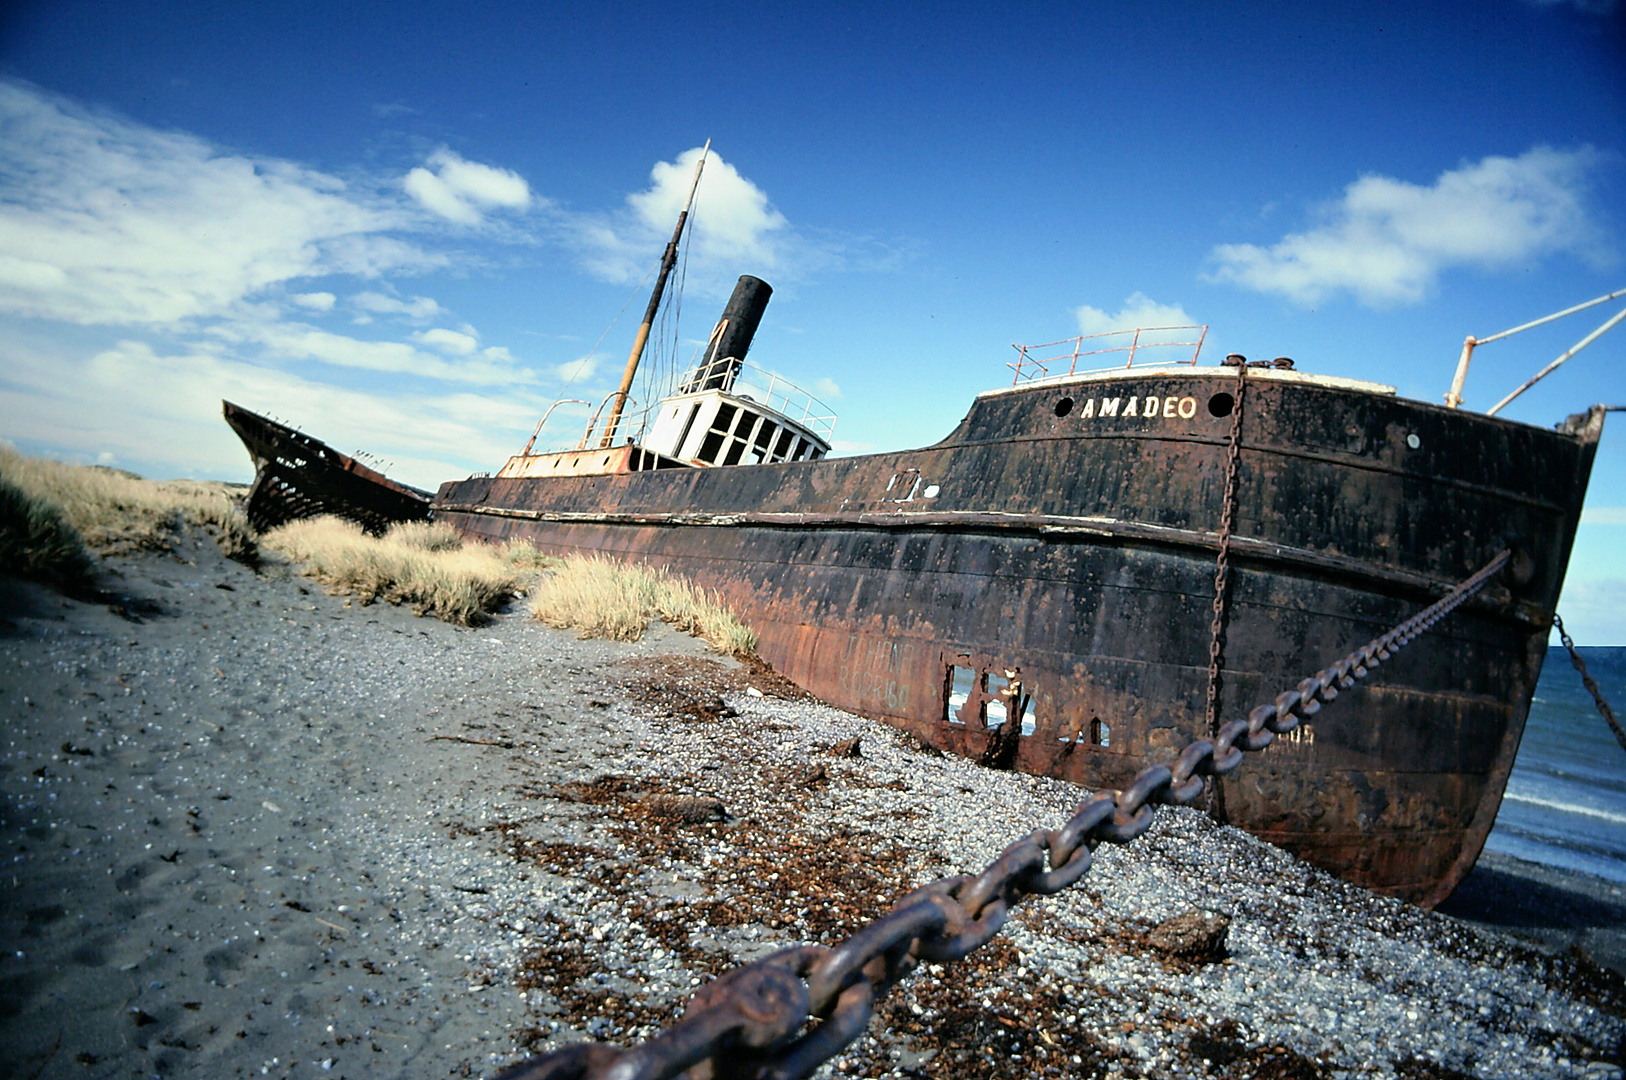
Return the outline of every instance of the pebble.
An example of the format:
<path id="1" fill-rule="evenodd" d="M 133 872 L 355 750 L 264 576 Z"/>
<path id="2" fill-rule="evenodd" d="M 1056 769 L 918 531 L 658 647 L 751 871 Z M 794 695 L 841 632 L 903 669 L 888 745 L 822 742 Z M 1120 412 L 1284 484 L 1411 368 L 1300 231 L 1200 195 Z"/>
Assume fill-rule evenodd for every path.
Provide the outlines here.
<path id="1" fill-rule="evenodd" d="M 705 650 L 661 627 L 637 645 L 585 641 L 535 624 L 517 606 L 484 630 L 459 630 L 386 606 L 345 605 L 284 570 L 257 575 L 196 546 L 182 565 L 151 554 L 118 562 L 129 589 L 154 593 L 165 614 L 134 626 L 102 610 L 33 594 L 0 643 L 0 703 L 14 720 L 0 749 L 0 809 L 14 834 L 0 976 L 23 991 L 0 1024 L 0 1074 L 29 1076 L 218 1075 L 491 1076 L 528 1055 L 589 1037 L 632 1044 L 670 1023 L 695 988 L 739 963 L 794 943 L 834 944 L 909 888 L 948 874 L 979 871 L 1030 829 L 1061 824 L 1083 793 L 1069 785 L 927 754 L 908 736 L 819 704 L 730 690 L 725 713 L 701 722 L 668 716 L 634 693 L 620 661 Z M 1620 1077 L 1621 1002 L 1576 998 L 1568 962 L 1339 882 L 1195 811 L 1162 809 L 1148 834 L 1129 848 L 1103 847 L 1078 887 L 1019 906 L 994 942 L 960 964 L 926 965 L 893 988 L 868 1031 L 842 1053 L 830 1076 L 970 1075 L 972 1058 L 1013 1075 L 1228 1076 L 1213 1055 L 1325 1077 L 1421 1076 L 1415 1061 L 1473 1076 Z M 1182 960 L 1144 943 L 1153 928 L 1194 912 L 1228 920 L 1223 959 Z M 709 801 L 695 820 L 638 818 L 645 791 Z M 561 792 L 610 773 L 636 789 L 585 802 Z M 798 785 L 816 761 L 822 782 Z M 851 739 L 855 757 L 826 752 Z M 220 580 L 231 590 L 181 588 Z"/>

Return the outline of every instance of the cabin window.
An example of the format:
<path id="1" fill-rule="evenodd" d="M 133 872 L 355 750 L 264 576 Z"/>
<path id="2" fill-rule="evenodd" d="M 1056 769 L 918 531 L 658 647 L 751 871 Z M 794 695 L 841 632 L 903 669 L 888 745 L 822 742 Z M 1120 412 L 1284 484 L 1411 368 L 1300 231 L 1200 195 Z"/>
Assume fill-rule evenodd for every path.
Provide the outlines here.
<path id="1" fill-rule="evenodd" d="M 780 427 L 774 422 L 764 419 L 753 440 L 751 453 L 754 463 L 760 464 L 769 457 L 774 437 Z"/>
<path id="2" fill-rule="evenodd" d="M 824 451 L 820 447 L 812 446 L 809 453 L 808 458 L 810 460 L 819 460 L 823 455 Z"/>
<path id="3" fill-rule="evenodd" d="M 722 447 L 724 434 L 716 430 L 711 430 L 706 435 L 696 456 L 697 459 L 707 464 L 715 464 Z"/>
<path id="4" fill-rule="evenodd" d="M 795 439 L 794 433 L 788 429 L 782 429 L 772 453 L 772 461 L 782 461 L 786 459 Z"/>
<path id="5" fill-rule="evenodd" d="M 720 405 L 711 425 L 711 430 L 725 434 L 729 432 L 739 410 L 737 406 L 726 404 Z"/>
<path id="6" fill-rule="evenodd" d="M 737 438 L 731 440 L 726 457 L 720 464 L 726 466 L 732 466 L 738 464 L 747 445 L 743 440 Z"/>

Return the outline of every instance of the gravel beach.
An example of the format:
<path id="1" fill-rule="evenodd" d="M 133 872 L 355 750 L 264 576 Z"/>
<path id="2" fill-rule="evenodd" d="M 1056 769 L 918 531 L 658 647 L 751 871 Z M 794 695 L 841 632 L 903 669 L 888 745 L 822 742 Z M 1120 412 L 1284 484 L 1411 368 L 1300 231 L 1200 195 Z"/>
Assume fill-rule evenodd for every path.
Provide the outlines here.
<path id="1" fill-rule="evenodd" d="M 944 874 L 977 871 L 1026 831 L 1062 822 L 1080 790 L 924 752 L 905 735 L 799 697 L 759 670 L 707 654 L 703 644 L 659 627 L 636 645 L 577 640 L 512 610 L 473 631 L 331 596 L 280 563 L 249 570 L 194 533 L 173 552 L 108 559 L 117 604 L 88 604 L 0 578 L 0 816 L 6 864 L 0 871 L 0 1077 L 477 1077 L 584 1036 L 627 1044 L 670 1022 L 696 987 L 729 967 L 790 943 L 837 941 L 911 887 Z M 882 1002 L 870 1030 L 834 1064 L 833 1075 L 860 1077 L 1619 1077 L 1626 1040 L 1626 897 L 1606 882 L 1489 858 L 1439 914 L 1371 896 L 1193 811 L 1163 810 L 1151 833 L 1127 849 L 1103 848 L 1080 887 L 1018 908 L 1001 938 L 958 965 L 924 968 Z M 1166 922 L 1179 917 L 1227 932 L 1198 951 L 1168 947 Z"/>

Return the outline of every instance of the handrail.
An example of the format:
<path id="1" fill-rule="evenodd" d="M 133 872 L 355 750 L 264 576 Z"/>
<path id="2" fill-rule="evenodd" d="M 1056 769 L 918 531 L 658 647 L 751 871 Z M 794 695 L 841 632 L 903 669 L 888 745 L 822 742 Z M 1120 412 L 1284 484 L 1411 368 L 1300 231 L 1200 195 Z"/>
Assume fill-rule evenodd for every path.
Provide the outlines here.
<path id="1" fill-rule="evenodd" d="M 581 440 L 576 449 L 585 450 L 604 409 L 613 399 L 622 398 L 617 404 L 624 410 L 626 404 L 637 402 L 629 396 L 623 397 L 622 391 L 613 391 L 602 400 L 590 419 Z M 607 437 L 613 439 L 614 430 L 607 427 Z M 600 444 L 603 449 L 605 444 Z"/>
<path id="2" fill-rule="evenodd" d="M 1154 348 L 1193 347 L 1191 359 L 1174 361 L 1181 364 L 1196 365 L 1209 325 L 1186 325 L 1134 328 L 1086 335 L 1038 345 L 1026 346 L 1013 343 L 1019 354 L 1017 362 L 1006 364 L 1016 372 L 1012 385 L 1050 376 L 1050 366 L 1064 360 L 1068 362 L 1067 375 L 1076 374 L 1080 357 L 1127 352 L 1125 367 L 1132 367 L 1138 350 Z M 1188 330 L 1200 331 L 1194 341 L 1140 341 L 1142 334 Z M 1128 344 L 1085 350 L 1084 343 L 1101 339 L 1120 337 L 1130 335 Z M 1038 356 L 1033 354 L 1062 347 L 1062 351 Z"/>
<path id="3" fill-rule="evenodd" d="M 748 398 L 767 407 L 828 440 L 832 435 L 837 416 L 831 407 L 789 379 L 750 363 L 737 361 L 733 357 L 704 361 L 682 375 L 675 382 L 680 394 L 687 388 L 694 387 L 689 393 L 698 393 L 719 369 L 734 366 L 734 371 L 721 386 L 711 387 L 736 396 Z"/>
<path id="4" fill-rule="evenodd" d="M 551 416 L 552 411 L 560 405 L 569 403 L 589 405 L 590 401 L 582 399 L 559 399 L 552 403 L 539 422 L 521 453 L 521 456 L 530 456 L 536 440 L 545 424 Z"/>

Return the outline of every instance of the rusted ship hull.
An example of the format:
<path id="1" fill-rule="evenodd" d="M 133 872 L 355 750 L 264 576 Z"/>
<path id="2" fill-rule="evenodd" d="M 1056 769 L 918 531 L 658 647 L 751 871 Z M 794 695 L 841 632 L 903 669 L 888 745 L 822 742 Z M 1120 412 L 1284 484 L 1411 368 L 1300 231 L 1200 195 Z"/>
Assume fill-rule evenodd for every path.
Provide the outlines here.
<path id="1" fill-rule="evenodd" d="M 1229 371 L 1187 368 L 1057 380 L 984 394 L 950 438 L 923 450 L 812 462 L 542 479 L 478 477 L 441 486 L 434 513 L 467 533 L 496 540 L 520 535 L 553 552 L 593 552 L 665 565 L 719 591 L 758 633 L 763 657 L 829 703 L 896 724 L 945 749 L 976 757 L 989 747 L 989 706 L 1009 671 L 1033 699 L 1014 752 L 1016 768 L 1111 788 L 1205 731 L 1210 629 L 1235 385 Z M 1493 821 L 1520 740 L 1603 418 L 1595 409 L 1559 433 L 1401 399 L 1359 385 L 1283 372 L 1250 372 L 1240 431 L 1222 698 L 1227 719 L 1274 695 L 1426 604 L 1511 543 L 1521 572 L 1496 586 L 1223 784 L 1228 820 L 1350 880 L 1430 906 L 1446 896 L 1474 862 Z"/>
<path id="2" fill-rule="evenodd" d="M 293 520 L 331 513 L 358 523 L 373 533 L 383 533 L 392 523 L 428 519 L 430 494 L 397 482 L 306 434 L 229 402 L 222 402 L 224 417 L 244 443 L 256 467 L 256 476 L 245 504 L 245 512 L 255 530 L 263 531 Z"/>

